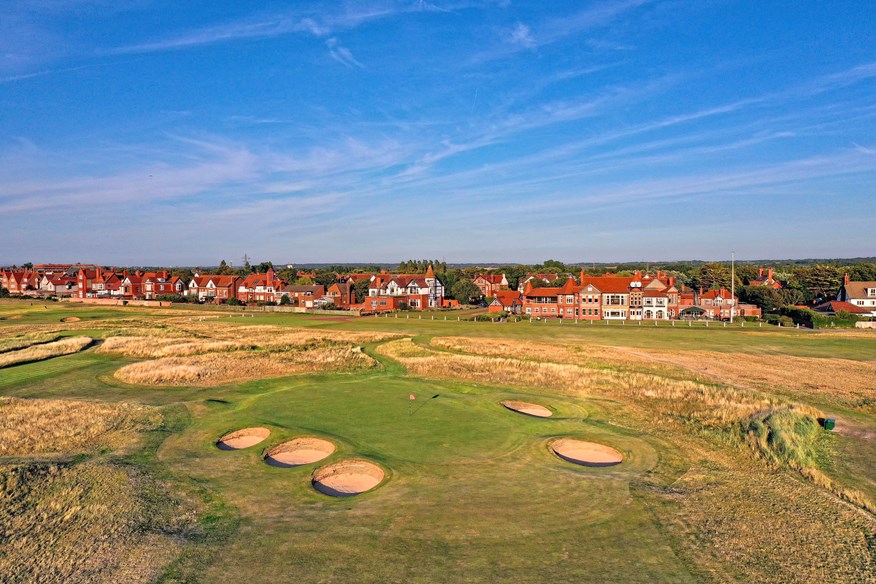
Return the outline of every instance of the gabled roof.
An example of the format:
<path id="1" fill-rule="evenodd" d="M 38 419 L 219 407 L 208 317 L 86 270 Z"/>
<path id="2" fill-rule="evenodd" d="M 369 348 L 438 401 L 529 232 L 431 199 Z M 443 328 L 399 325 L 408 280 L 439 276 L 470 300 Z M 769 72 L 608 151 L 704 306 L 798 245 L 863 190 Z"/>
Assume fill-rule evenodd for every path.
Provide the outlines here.
<path id="1" fill-rule="evenodd" d="M 870 309 L 852 304 L 848 302 L 839 301 L 835 300 L 831 300 L 816 306 L 812 309 L 821 312 L 831 312 L 835 313 L 839 311 L 844 311 L 855 314 L 868 314 Z"/>
<path id="2" fill-rule="evenodd" d="M 505 279 L 505 274 L 477 274 L 474 279 L 482 279 L 487 282 L 491 284 L 501 285 Z"/>
<path id="3" fill-rule="evenodd" d="M 731 299 L 732 297 L 731 292 L 723 288 L 719 290 L 709 290 L 699 295 L 701 299 L 715 299 L 719 297 L 723 299 Z"/>
<path id="4" fill-rule="evenodd" d="M 843 284 L 847 296 L 851 298 L 868 298 L 866 291 L 868 289 L 876 289 L 876 281 L 850 281 Z"/>
<path id="5" fill-rule="evenodd" d="M 522 295 L 519 291 L 505 290 L 496 291 L 496 294 L 492 303 L 495 304 L 497 303 L 504 307 L 509 307 L 522 302 Z"/>
<path id="6" fill-rule="evenodd" d="M 555 297 L 561 293 L 562 287 L 543 287 L 541 288 L 528 288 L 523 292 L 523 296 L 528 297 Z"/>

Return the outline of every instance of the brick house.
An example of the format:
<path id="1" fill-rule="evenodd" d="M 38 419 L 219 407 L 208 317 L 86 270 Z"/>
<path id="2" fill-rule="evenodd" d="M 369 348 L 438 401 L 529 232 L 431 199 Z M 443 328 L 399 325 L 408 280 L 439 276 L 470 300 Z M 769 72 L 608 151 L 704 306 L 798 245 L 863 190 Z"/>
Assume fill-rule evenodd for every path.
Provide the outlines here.
<path id="1" fill-rule="evenodd" d="M 495 294 L 494 298 L 488 306 L 488 312 L 507 312 L 510 314 L 520 314 L 523 309 L 523 296 L 521 292 L 514 290 L 498 290 Z"/>
<path id="2" fill-rule="evenodd" d="M 773 268 L 770 266 L 765 274 L 763 267 L 759 268 L 758 277 L 749 282 L 750 285 L 768 286 L 774 289 L 782 289 L 781 283 L 775 280 L 773 276 Z"/>
<path id="3" fill-rule="evenodd" d="M 368 295 L 364 303 L 364 310 L 371 312 L 381 312 L 400 309 L 405 307 L 416 310 L 424 310 L 430 308 L 439 308 L 443 305 L 444 291 L 444 286 L 436 276 L 430 264 L 425 275 L 421 274 L 402 274 L 392 275 L 384 273 L 373 275 L 369 284 Z"/>
<path id="4" fill-rule="evenodd" d="M 186 288 L 185 283 L 177 276 L 172 276 L 166 271 L 160 271 L 158 272 L 149 272 L 144 275 L 142 281 L 142 290 L 143 298 L 148 299 L 154 299 L 160 295 L 182 295 Z"/>
<path id="5" fill-rule="evenodd" d="M 197 297 L 201 302 L 208 301 L 212 301 L 217 302 L 226 301 L 232 298 L 238 298 L 238 289 L 242 280 L 239 276 L 233 275 L 204 275 L 194 274 L 185 291 L 185 295 Z"/>
<path id="6" fill-rule="evenodd" d="M 281 290 L 286 286 L 286 282 L 276 277 L 272 268 L 269 268 L 265 274 L 251 274 L 244 279 L 239 285 L 238 290 L 238 299 L 247 302 L 257 302 L 274 303 L 279 302 L 281 294 Z"/>
<path id="7" fill-rule="evenodd" d="M 496 297 L 498 292 L 502 290 L 508 290 L 509 284 L 505 274 L 478 274 L 472 281 L 479 289 L 483 297 Z"/>
<path id="8" fill-rule="evenodd" d="M 353 285 L 354 282 L 348 281 L 333 283 L 327 290 L 325 295 L 336 307 L 345 309 L 356 303 Z"/>
<path id="9" fill-rule="evenodd" d="M 288 296 L 292 304 L 306 308 L 312 308 L 318 305 L 317 301 L 323 298 L 325 294 L 325 288 L 321 285 L 289 285 L 282 288 L 277 296 L 278 300 L 282 296 Z"/>

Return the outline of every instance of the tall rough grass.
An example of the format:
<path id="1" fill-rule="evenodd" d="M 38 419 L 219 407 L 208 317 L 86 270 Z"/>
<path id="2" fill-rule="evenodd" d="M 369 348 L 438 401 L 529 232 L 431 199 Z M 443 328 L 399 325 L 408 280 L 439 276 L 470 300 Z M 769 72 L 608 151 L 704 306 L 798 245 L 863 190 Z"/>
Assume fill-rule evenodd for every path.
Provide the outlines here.
<path id="1" fill-rule="evenodd" d="M 135 358 L 152 358 L 177 357 L 206 353 L 234 351 L 250 348 L 246 343 L 220 340 L 180 338 L 129 336 L 116 336 L 108 338 L 96 351 L 100 353 L 117 354 Z"/>
<path id="2" fill-rule="evenodd" d="M 158 428 L 162 422 L 158 408 L 133 404 L 39 399 L 35 400 L 0 397 L 0 456 L 26 456 L 39 454 L 60 453 L 67 454 L 104 448 L 118 448 L 135 443 L 138 433 Z"/>
<path id="3" fill-rule="evenodd" d="M 26 348 L 35 345 L 54 341 L 59 338 L 59 334 L 55 333 L 41 332 L 29 333 L 5 339 L 0 339 L 0 353 Z"/>
<path id="4" fill-rule="evenodd" d="M 92 343 L 92 339 L 88 337 L 68 337 L 57 341 L 44 344 L 35 345 L 22 349 L 8 352 L 0 354 L 0 368 L 18 364 L 42 360 L 54 357 L 75 353 L 85 348 Z"/>
<path id="5" fill-rule="evenodd" d="M 205 354 L 186 357 L 172 357 L 126 365 L 115 372 L 115 376 L 123 382 L 134 384 L 176 386 L 194 385 L 199 386 L 215 385 L 235 381 L 271 378 L 310 372 L 333 371 L 352 371 L 376 366 L 376 362 L 356 347 L 340 346 L 327 346 L 308 350 L 273 352 L 255 351 Z"/>

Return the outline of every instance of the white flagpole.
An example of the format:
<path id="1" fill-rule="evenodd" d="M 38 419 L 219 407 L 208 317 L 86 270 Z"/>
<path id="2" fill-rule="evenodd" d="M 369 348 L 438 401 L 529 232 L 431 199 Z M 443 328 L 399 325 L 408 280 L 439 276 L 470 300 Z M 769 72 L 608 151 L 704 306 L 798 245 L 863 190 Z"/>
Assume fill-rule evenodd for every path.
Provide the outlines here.
<path id="1" fill-rule="evenodd" d="M 730 323 L 733 324 L 733 319 L 735 311 L 735 251 L 731 251 L 731 298 L 730 319 Z"/>

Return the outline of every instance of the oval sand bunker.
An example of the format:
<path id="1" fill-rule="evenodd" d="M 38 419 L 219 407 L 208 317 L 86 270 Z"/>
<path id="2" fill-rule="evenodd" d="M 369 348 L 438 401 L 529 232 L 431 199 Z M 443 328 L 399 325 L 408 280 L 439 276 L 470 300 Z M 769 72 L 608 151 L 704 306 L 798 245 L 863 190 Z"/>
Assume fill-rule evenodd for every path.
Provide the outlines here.
<path id="1" fill-rule="evenodd" d="M 619 465 L 623 460 L 622 454 L 614 448 L 601 444 L 565 438 L 554 441 L 550 446 L 554 453 L 566 461 L 581 465 L 598 467 Z"/>
<path id="2" fill-rule="evenodd" d="M 516 412 L 536 417 L 552 417 L 553 412 L 546 407 L 536 404 L 519 401 L 508 400 L 500 402 L 506 408 Z"/>
<path id="3" fill-rule="evenodd" d="M 335 445 L 327 440 L 303 437 L 294 439 L 283 443 L 269 450 L 265 457 L 265 462 L 273 466 L 284 467 L 293 467 L 312 463 L 324 459 L 335 451 Z"/>
<path id="4" fill-rule="evenodd" d="M 67 323 L 78 322 L 81 320 L 79 317 L 75 317 L 71 316 L 72 317 L 65 317 L 61 319 L 61 322 Z"/>
<path id="5" fill-rule="evenodd" d="M 315 489 L 327 495 L 338 497 L 349 497 L 365 492 L 377 486 L 384 479 L 384 471 L 378 466 L 370 462 L 358 460 L 346 460 L 316 470 L 313 475 L 312 483 Z"/>
<path id="6" fill-rule="evenodd" d="M 259 427 L 252 427 L 243 429 L 227 434 L 219 439 L 217 443 L 217 447 L 223 450 L 235 450 L 247 448 L 257 444 L 263 441 L 269 436 L 270 432 L 267 428 Z"/>

